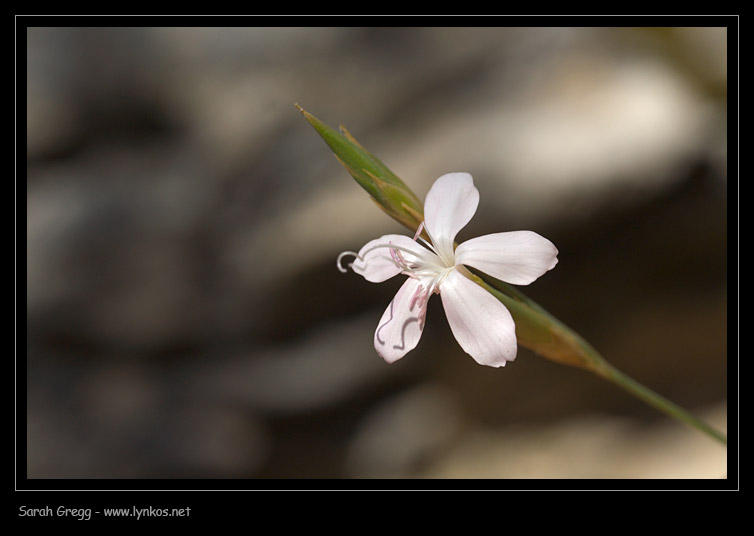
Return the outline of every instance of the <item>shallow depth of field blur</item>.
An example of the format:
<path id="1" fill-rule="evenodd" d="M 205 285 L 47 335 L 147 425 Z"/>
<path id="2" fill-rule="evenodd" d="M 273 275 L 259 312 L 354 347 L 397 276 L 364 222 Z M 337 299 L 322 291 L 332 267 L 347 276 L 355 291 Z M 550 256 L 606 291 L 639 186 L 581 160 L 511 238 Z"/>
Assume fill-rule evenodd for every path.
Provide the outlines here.
<path id="1" fill-rule="evenodd" d="M 379 359 L 372 346 L 373 329 L 404 278 L 377 285 L 336 270 L 335 257 L 387 232 L 411 233 L 384 215 L 344 170 L 295 107 L 296 102 L 333 127 L 342 124 L 423 198 L 435 178 L 452 171 L 471 172 L 482 197 L 477 215 L 458 237 L 460 241 L 491 232 L 530 229 L 550 239 L 560 250 L 558 266 L 523 291 L 586 338 L 615 366 L 725 431 L 727 427 L 726 145 L 727 41 L 726 29 L 534 28 L 28 28 L 27 328 L 28 478 L 285 477 L 650 478 L 725 478 L 727 449 L 586 372 L 558 365 L 521 348 L 516 361 L 499 370 L 479 366 L 455 344 L 438 297 L 432 298 L 420 346 L 392 366 Z"/>

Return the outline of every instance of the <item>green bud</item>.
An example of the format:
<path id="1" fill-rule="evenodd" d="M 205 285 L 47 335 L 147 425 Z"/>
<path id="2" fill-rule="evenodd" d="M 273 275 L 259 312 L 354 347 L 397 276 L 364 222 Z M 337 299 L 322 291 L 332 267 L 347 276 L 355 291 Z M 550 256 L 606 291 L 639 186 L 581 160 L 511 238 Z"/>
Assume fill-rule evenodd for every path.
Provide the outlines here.
<path id="1" fill-rule="evenodd" d="M 330 148 L 337 159 L 351 175 L 370 195 L 386 213 L 410 229 L 415 230 L 423 220 L 423 210 L 422 203 L 409 187 L 378 159 L 368 151 L 341 125 L 339 133 L 296 104 L 295 105 Z"/>

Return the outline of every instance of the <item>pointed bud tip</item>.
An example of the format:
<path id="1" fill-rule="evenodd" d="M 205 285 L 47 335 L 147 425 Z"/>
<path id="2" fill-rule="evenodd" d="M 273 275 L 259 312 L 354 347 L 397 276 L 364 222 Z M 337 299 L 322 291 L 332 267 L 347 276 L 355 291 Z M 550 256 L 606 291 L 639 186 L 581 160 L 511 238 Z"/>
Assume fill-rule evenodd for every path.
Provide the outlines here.
<path id="1" fill-rule="evenodd" d="M 304 116 L 310 123 L 312 122 L 313 116 L 297 103 L 294 103 L 294 105 Z"/>

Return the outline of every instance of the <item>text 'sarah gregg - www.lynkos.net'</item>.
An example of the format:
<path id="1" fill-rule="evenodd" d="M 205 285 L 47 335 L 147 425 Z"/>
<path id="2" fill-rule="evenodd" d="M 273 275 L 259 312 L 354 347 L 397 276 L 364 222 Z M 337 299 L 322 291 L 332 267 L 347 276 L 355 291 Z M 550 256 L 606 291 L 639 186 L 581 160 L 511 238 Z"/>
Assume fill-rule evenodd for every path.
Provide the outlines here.
<path id="1" fill-rule="evenodd" d="M 138 519 L 153 517 L 161 518 L 170 517 L 190 517 L 191 507 L 179 508 L 157 508 L 151 507 L 139 508 L 135 506 L 120 508 L 104 508 L 100 510 L 94 510 L 91 508 L 76 508 L 64 506 L 60 506 L 53 508 L 49 506 L 39 507 L 30 507 L 21 505 L 19 508 L 18 517 L 63 517 L 74 518 L 80 520 L 90 520 L 92 516 L 113 517 L 134 517 Z"/>

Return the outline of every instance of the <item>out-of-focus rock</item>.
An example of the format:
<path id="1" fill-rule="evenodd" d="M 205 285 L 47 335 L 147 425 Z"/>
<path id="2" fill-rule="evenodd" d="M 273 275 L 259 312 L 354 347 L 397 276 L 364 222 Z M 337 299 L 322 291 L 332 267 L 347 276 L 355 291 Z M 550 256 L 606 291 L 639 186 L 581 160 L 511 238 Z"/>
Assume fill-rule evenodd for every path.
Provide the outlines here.
<path id="1" fill-rule="evenodd" d="M 624 419 L 591 415 L 544 426 L 530 425 L 496 431 L 482 430 L 471 432 L 444 456 L 437 458 L 425 469 L 410 474 L 414 477 L 431 478 L 500 479 L 559 479 L 563 478 L 626 479 L 718 479 L 727 477 L 727 457 L 725 448 L 711 439 L 676 423 L 667 422 L 651 427 L 641 427 Z M 727 429 L 726 407 L 709 408 L 702 416 L 712 425 L 723 431 Z"/>
<path id="2" fill-rule="evenodd" d="M 54 318 L 62 322 L 61 328 L 71 335 L 136 345 L 154 346 L 191 338 L 205 312 L 198 304 L 203 299 L 200 281 L 201 263 L 196 262 L 200 244 L 191 240 L 205 220 L 212 194 L 204 178 L 198 175 L 189 155 L 166 148 L 158 150 L 131 147 L 123 150 L 100 151 L 89 158 L 82 157 L 76 166 L 54 166 L 38 171 L 27 192 L 27 290 L 28 318 L 33 329 L 40 321 L 55 329 L 49 322 Z"/>
<path id="3" fill-rule="evenodd" d="M 198 403 L 174 394 L 177 378 L 149 365 L 114 359 L 103 359 L 76 377 L 62 378 L 62 386 L 56 385 L 52 373 L 41 376 L 35 374 L 29 393 L 30 417 L 27 424 L 27 439 L 30 444 L 28 478 L 70 478 L 229 477 L 254 474 L 269 454 L 268 438 L 263 425 L 253 415 L 209 402 Z"/>
<path id="4" fill-rule="evenodd" d="M 376 310 L 365 315 L 318 328 L 295 342 L 281 344 L 266 350 L 258 350 L 252 355 L 239 356 L 220 360 L 206 359 L 194 363 L 189 374 L 189 390 L 209 399 L 243 404 L 257 412 L 268 414 L 291 414 L 315 411 L 343 402 L 363 390 L 383 381 L 399 367 L 392 369 L 375 354 L 371 337 L 365 336 L 374 331 L 379 314 Z"/>
<path id="5" fill-rule="evenodd" d="M 423 384 L 385 400 L 364 417 L 350 442 L 347 458 L 347 465 L 351 476 L 365 478 L 401 477 L 411 473 L 417 466 L 449 444 L 450 440 L 458 433 L 461 420 L 461 411 L 451 391 L 439 385 Z"/>

